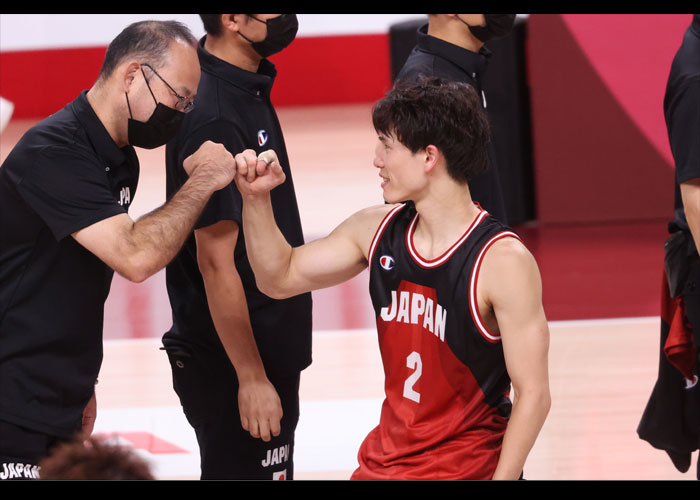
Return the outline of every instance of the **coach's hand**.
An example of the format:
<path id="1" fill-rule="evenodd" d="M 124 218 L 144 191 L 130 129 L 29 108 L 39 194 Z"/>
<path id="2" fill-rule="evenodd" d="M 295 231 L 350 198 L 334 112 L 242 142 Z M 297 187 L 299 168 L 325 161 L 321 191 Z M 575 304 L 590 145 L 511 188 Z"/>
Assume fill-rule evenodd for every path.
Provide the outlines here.
<path id="1" fill-rule="evenodd" d="M 235 155 L 236 169 L 235 181 L 242 196 L 246 197 L 266 194 L 285 181 L 286 177 L 278 161 L 276 153 L 272 150 L 268 150 L 258 155 L 252 150 L 246 150 L 241 153 Z"/>
<path id="2" fill-rule="evenodd" d="M 183 161 L 183 167 L 188 175 L 191 177 L 197 176 L 212 187 L 213 192 L 229 185 L 234 178 L 236 166 L 233 156 L 223 145 L 209 141 L 205 141 L 198 149 L 198 150 Z"/>
<path id="3" fill-rule="evenodd" d="M 281 403 L 278 395 L 273 385 L 266 379 L 264 380 L 240 381 L 238 400 L 242 427 L 255 438 L 260 438 L 264 441 L 269 441 L 280 434 L 281 426 L 280 422 L 283 414 Z"/>

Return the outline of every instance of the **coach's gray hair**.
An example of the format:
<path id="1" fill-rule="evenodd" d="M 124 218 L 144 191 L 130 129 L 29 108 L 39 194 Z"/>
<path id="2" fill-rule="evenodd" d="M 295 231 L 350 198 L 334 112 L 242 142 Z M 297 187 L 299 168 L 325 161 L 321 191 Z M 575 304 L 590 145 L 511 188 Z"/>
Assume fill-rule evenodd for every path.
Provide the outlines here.
<path id="1" fill-rule="evenodd" d="M 148 64 L 157 69 L 165 64 L 169 51 L 170 44 L 174 41 L 184 42 L 196 46 L 197 40 L 187 26 L 177 21 L 157 21 L 149 20 L 134 23 L 126 27 L 108 46 L 105 57 L 98 79 L 103 80 L 109 78 L 117 66 L 126 58 L 133 58 Z"/>

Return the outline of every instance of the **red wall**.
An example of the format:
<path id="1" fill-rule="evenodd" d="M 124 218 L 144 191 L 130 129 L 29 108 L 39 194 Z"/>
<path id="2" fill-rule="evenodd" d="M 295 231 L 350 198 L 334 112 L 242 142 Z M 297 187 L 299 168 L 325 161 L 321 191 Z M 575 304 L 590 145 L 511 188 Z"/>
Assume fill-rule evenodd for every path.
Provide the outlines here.
<path id="1" fill-rule="evenodd" d="M 388 35 L 379 34 L 297 38 L 289 48 L 271 58 L 278 68 L 278 76 L 271 98 L 276 105 L 316 105 L 346 103 L 371 102 L 380 98 L 390 87 L 390 59 Z M 101 66 L 106 47 L 0 52 L 0 95 L 15 104 L 14 118 L 34 118 L 45 117 L 61 108 L 81 91 L 92 86 Z"/>
<path id="2" fill-rule="evenodd" d="M 540 223 L 563 223 L 668 219 L 673 213 L 673 166 L 663 118 L 663 95 L 672 59 L 691 20 L 692 15 L 532 15 L 529 19 L 528 69 L 530 85 L 537 213 Z"/>

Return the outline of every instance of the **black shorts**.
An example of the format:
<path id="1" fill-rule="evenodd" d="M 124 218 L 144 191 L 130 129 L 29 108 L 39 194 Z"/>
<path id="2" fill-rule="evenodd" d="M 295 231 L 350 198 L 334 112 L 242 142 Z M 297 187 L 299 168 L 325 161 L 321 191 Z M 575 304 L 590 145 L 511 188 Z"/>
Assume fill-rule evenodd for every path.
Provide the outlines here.
<path id="1" fill-rule="evenodd" d="M 299 390 L 300 374 L 282 378 L 269 377 L 280 398 L 283 410 L 280 434 L 267 442 L 253 437 L 242 427 L 238 407 L 238 383 L 233 366 L 229 362 L 211 359 L 200 351 L 187 347 L 179 346 L 175 349 L 169 347 L 167 351 L 173 374 L 173 386 L 180 399 L 186 418 L 195 431 L 200 450 L 201 466 L 201 479 L 293 479 L 293 464 L 294 436 L 299 417 Z"/>
<path id="2" fill-rule="evenodd" d="M 26 480 L 37 479 L 39 474 L 39 462 L 48 455 L 52 447 L 65 441 L 61 437 L 51 436 L 0 420 L 0 480 Z"/>

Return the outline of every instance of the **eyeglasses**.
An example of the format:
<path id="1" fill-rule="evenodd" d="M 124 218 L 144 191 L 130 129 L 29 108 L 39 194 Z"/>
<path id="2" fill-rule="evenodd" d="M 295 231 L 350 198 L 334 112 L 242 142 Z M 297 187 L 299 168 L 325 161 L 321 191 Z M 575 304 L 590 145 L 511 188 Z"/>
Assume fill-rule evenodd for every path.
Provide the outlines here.
<path id="1" fill-rule="evenodd" d="M 146 63 L 141 63 L 141 67 L 146 66 L 165 84 L 178 100 L 178 104 L 176 105 L 176 109 L 185 113 L 187 113 L 192 110 L 194 106 L 194 102 L 190 99 L 180 95 L 174 90 L 172 86 L 167 83 L 157 72 L 153 67 Z M 149 90 L 151 90 L 142 67 L 141 69 L 147 84 Z"/>

